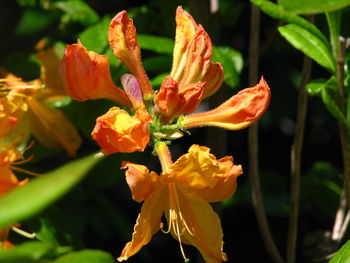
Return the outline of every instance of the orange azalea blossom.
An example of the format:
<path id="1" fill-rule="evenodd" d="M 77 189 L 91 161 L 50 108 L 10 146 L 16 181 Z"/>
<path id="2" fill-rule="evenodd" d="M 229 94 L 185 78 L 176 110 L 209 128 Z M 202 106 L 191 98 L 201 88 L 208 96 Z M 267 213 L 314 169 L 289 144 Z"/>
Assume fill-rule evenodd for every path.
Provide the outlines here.
<path id="1" fill-rule="evenodd" d="M 215 93 L 220 86 L 223 80 L 223 70 L 220 63 L 211 63 L 212 50 L 212 46 L 210 38 L 201 25 L 197 25 L 192 16 L 180 7 L 178 7 L 176 13 L 176 32 L 172 70 L 170 74 L 163 82 L 158 93 L 156 95 L 154 101 L 157 106 L 156 109 L 164 116 L 162 121 L 166 122 L 185 113 L 191 113 L 196 109 L 201 100 Z"/>
<path id="2" fill-rule="evenodd" d="M 68 45 L 66 47 L 63 59 L 60 66 L 60 71 L 67 93 L 73 98 L 80 101 L 84 101 L 90 99 L 98 99 L 103 98 L 111 100 L 123 106 L 131 106 L 130 101 L 124 92 L 115 85 L 112 80 L 110 74 L 108 57 L 104 55 L 100 55 L 92 51 L 87 51 L 85 47 L 78 40 L 78 44 Z"/>
<path id="3" fill-rule="evenodd" d="M 39 58 L 42 62 L 42 75 L 39 79 L 29 82 L 24 82 L 19 78 L 12 74 L 4 72 L 1 72 L 3 87 L 6 91 L 4 96 L 0 102 L 0 130 L 6 125 L 1 122 L 12 118 L 10 109 L 3 115 L 8 117 L 1 118 L 1 108 L 5 109 L 5 103 L 8 102 L 18 111 L 27 118 L 22 118 L 20 126 L 23 133 L 28 136 L 30 132 L 43 144 L 50 148 L 64 148 L 70 156 L 74 156 L 81 143 L 81 139 L 75 128 L 60 110 L 50 107 L 47 103 L 54 100 L 61 99 L 65 92 L 58 74 L 58 60 L 51 51 L 43 51 L 38 54 Z M 25 120 L 28 119 L 29 123 Z"/>
<path id="4" fill-rule="evenodd" d="M 242 90 L 238 94 L 233 96 L 225 102 L 216 108 L 210 111 L 192 114 L 184 117 L 181 121 L 182 128 L 186 129 L 204 126 L 215 126 L 232 130 L 242 129 L 248 126 L 261 117 L 269 106 L 270 98 L 271 95 L 269 87 L 262 77 L 260 81 L 256 86 Z"/>
<path id="5" fill-rule="evenodd" d="M 21 181 L 20 182 L 12 171 L 13 167 L 12 164 L 14 164 L 18 159 L 22 159 L 23 157 L 21 153 L 15 149 L 14 148 L 11 148 L 7 149 L 1 149 L 0 156 L 0 197 L 15 188 L 23 185 L 27 183 L 29 179 L 25 179 Z"/>
<path id="6" fill-rule="evenodd" d="M 223 235 L 219 218 L 208 202 L 217 202 L 228 198 L 236 191 L 236 177 L 243 173 L 240 165 L 234 165 L 233 158 L 228 156 L 218 159 L 209 152 L 209 148 L 196 145 L 192 145 L 187 154 L 181 156 L 176 162 L 172 163 L 168 149 L 165 143 L 158 143 L 155 149 L 160 159 L 163 171 L 159 177 L 155 172 L 150 172 L 145 166 L 127 162 L 122 163 L 122 168 L 127 168 L 126 179 L 131 190 L 133 199 L 138 202 L 144 201 L 134 229 L 131 241 L 127 243 L 117 261 L 123 261 L 136 253 L 151 240 L 152 235 L 160 229 L 165 233 L 170 233 L 179 241 L 182 254 L 185 260 L 187 260 L 181 243 L 193 245 L 200 251 L 206 262 L 218 262 L 227 261 L 227 257 L 223 251 Z M 166 230 L 161 219 L 164 213 L 168 223 Z"/>
<path id="7" fill-rule="evenodd" d="M 150 138 L 148 127 L 148 123 L 151 119 L 147 112 L 142 110 L 137 110 L 135 116 L 131 116 L 125 111 L 117 107 L 112 107 L 107 113 L 97 118 L 95 127 L 91 134 L 93 139 L 97 141 L 102 150 L 106 154 L 111 154 L 117 152 L 121 152 L 128 153 L 136 151 L 144 151 L 144 150 L 148 143 Z"/>

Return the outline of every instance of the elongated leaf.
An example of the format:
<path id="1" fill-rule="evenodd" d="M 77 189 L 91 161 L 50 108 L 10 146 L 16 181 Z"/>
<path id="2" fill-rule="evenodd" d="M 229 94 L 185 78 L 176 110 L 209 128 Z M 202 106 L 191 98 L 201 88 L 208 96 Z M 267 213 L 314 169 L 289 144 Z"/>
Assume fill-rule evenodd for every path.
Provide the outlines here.
<path id="1" fill-rule="evenodd" d="M 1 198 L 0 199 L 0 227 L 5 227 L 29 218 L 38 213 L 45 208 L 61 197 L 79 182 L 87 173 L 101 158 L 97 155 L 92 155 L 69 163 L 47 174 L 32 180 L 25 186 L 17 188 Z"/>
<path id="2" fill-rule="evenodd" d="M 279 27 L 278 29 L 282 36 L 289 42 L 297 49 L 303 52 L 303 53 L 311 58 L 322 66 L 328 69 L 334 73 L 336 69 L 336 64 L 331 52 L 330 48 L 323 43 L 321 39 L 320 39 L 309 31 L 295 24 L 287 24 L 289 25 Z"/>
<path id="3" fill-rule="evenodd" d="M 103 251 L 97 250 L 82 250 L 84 251 L 75 252 L 67 254 L 63 256 L 62 256 L 53 262 L 54 263 L 83 263 L 81 262 L 88 263 L 115 263 L 115 261 L 112 256 L 108 253 Z"/>
<path id="4" fill-rule="evenodd" d="M 322 99 L 327 108 L 334 117 L 340 121 L 345 125 L 348 126 L 348 124 L 346 119 L 344 115 L 338 106 L 335 101 L 330 94 L 327 89 L 323 89 L 322 92 Z"/>
<path id="5" fill-rule="evenodd" d="M 58 256 L 71 250 L 69 247 L 57 247 L 51 244 L 35 241 L 29 241 L 31 242 L 26 242 L 11 249 L 0 253 L 0 262 L 9 263 L 34 263 L 43 258 L 47 255 L 54 256 Z"/>
<path id="6" fill-rule="evenodd" d="M 278 0 L 279 5 L 280 5 L 287 11 L 300 14 L 310 14 L 323 13 L 327 11 L 332 11 L 340 9 L 350 5 L 350 0 L 306 0 L 308 1 L 302 0 Z"/>
<path id="7" fill-rule="evenodd" d="M 326 12 L 327 23 L 328 23 L 331 39 L 331 43 L 334 57 L 337 57 L 338 51 L 338 40 L 340 35 L 341 23 L 341 13 L 340 11 L 337 11 L 333 12 Z"/>
<path id="8" fill-rule="evenodd" d="M 144 49 L 156 52 L 156 53 L 165 54 L 173 54 L 174 42 L 172 39 L 150 35 L 144 35 L 140 34 L 139 36 L 138 34 L 138 40 L 142 50 L 143 49 Z"/>
<path id="9" fill-rule="evenodd" d="M 260 8 L 263 12 L 272 17 L 276 19 L 278 19 L 288 23 L 292 23 L 298 25 L 303 28 L 309 31 L 323 41 L 326 46 L 330 46 L 328 40 L 322 32 L 315 26 L 314 25 L 303 18 L 293 13 L 285 11 L 281 6 L 275 4 L 270 1 L 266 0 L 250 0 L 251 2 Z"/>
<path id="10" fill-rule="evenodd" d="M 349 263 L 350 261 L 350 240 L 349 240 L 341 247 L 331 259 L 329 262 L 330 263 Z"/>

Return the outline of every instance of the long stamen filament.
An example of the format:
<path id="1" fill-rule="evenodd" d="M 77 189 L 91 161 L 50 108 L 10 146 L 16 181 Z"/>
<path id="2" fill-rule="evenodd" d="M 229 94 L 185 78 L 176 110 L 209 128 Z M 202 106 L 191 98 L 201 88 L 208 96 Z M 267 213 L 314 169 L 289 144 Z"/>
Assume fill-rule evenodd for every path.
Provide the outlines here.
<path id="1" fill-rule="evenodd" d="M 29 233 L 14 226 L 14 227 L 11 228 L 13 231 L 29 239 L 33 239 L 37 236 L 36 235 L 35 233 Z"/>
<path id="2" fill-rule="evenodd" d="M 24 173 L 29 175 L 36 176 L 41 176 L 41 174 L 34 172 L 29 171 L 25 169 L 14 166 L 11 166 L 12 169 L 16 171 Z"/>

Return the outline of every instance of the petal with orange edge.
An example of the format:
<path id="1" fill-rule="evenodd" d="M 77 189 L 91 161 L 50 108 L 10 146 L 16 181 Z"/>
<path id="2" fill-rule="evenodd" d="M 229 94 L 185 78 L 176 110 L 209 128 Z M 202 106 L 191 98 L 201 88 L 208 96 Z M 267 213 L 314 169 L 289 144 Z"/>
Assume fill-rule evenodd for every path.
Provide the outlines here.
<path id="1" fill-rule="evenodd" d="M 128 169 L 125 173 L 127 182 L 132 193 L 132 196 L 135 201 L 139 202 L 143 201 L 148 198 L 149 195 L 155 190 L 158 184 L 159 179 L 157 174 L 153 172 L 149 172 L 148 168 L 146 166 L 123 161 L 121 169 Z"/>
<path id="2" fill-rule="evenodd" d="M 78 44 L 68 45 L 65 50 L 64 56 L 60 66 L 60 73 L 67 92 L 71 97 L 77 100 L 84 101 L 90 99 L 98 99 L 103 98 L 112 100 L 121 105 L 126 106 L 132 106 L 124 91 L 118 88 L 113 82 L 110 75 L 108 56 L 102 55 L 98 55 L 96 52 L 88 51 L 79 41 Z"/>
<path id="3" fill-rule="evenodd" d="M 168 116 L 173 114 L 175 110 L 179 107 L 179 103 L 180 99 L 178 92 L 178 83 L 173 79 L 169 76 L 164 79 L 159 91 L 156 95 L 154 99 L 154 101 L 157 107 L 157 110 L 164 116 Z"/>
<path id="4" fill-rule="evenodd" d="M 267 109 L 269 105 L 271 93 L 267 84 L 262 77 L 259 84 L 251 88 L 247 88 L 241 91 L 216 108 L 210 111 L 198 113 L 186 116 L 184 118 L 181 124 L 185 129 L 206 126 L 216 126 L 233 130 L 242 129 L 248 126 L 261 117 Z"/>
<path id="5" fill-rule="evenodd" d="M 196 195 L 189 196 L 182 194 L 180 190 L 178 193 L 182 216 L 187 224 L 192 233 L 186 232 L 180 237 L 183 243 L 195 246 L 200 252 L 206 263 L 217 263 L 228 260 L 226 255 L 223 251 L 223 231 L 222 231 L 220 219 L 214 211 L 209 203 Z M 174 233 L 172 233 L 175 237 Z"/>
<path id="6" fill-rule="evenodd" d="M 163 189 L 152 192 L 144 202 L 142 206 L 141 211 L 137 219 L 131 241 L 127 243 L 123 250 L 121 254 L 117 259 L 120 262 L 126 260 L 130 257 L 135 254 L 145 245 L 151 240 L 153 234 L 155 234 L 160 228 L 161 218 L 164 211 L 165 203 L 167 202 L 167 198 L 166 191 Z"/>
<path id="7" fill-rule="evenodd" d="M 204 92 L 202 99 L 206 98 L 212 95 L 218 91 L 223 81 L 224 75 L 223 68 L 221 64 L 219 63 L 211 63 L 204 77 L 203 81 L 207 82 L 206 83 L 206 84 Z"/>
<path id="8" fill-rule="evenodd" d="M 172 70 L 170 76 L 177 81 L 180 81 L 181 79 L 186 62 L 187 56 L 187 52 L 189 45 L 193 39 L 198 26 L 190 14 L 182 9 L 182 7 L 178 7 L 176 11 L 176 29 L 175 44 L 173 54 L 173 63 Z"/>
<path id="9" fill-rule="evenodd" d="M 147 98 L 153 95 L 153 90 L 150 83 L 148 78 L 143 68 L 141 60 L 141 53 L 137 37 L 136 29 L 131 18 L 128 17 L 127 12 L 125 10 L 118 13 L 111 21 L 108 33 L 109 42 L 115 56 L 119 58 L 131 72 L 138 80 L 140 84 L 144 98 Z"/>

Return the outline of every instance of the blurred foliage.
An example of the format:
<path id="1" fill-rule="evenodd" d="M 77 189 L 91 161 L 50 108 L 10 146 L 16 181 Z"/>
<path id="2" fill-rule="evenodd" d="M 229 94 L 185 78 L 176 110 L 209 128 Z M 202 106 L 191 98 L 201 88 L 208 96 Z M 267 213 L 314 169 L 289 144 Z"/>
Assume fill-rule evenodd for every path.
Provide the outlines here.
<path id="1" fill-rule="evenodd" d="M 261 121 L 260 157 L 262 186 L 266 211 L 271 222 L 272 231 L 281 249 L 285 246 L 289 207 L 290 150 L 294 132 L 297 98 L 301 72 L 303 53 L 316 61 L 312 75 L 314 79 L 307 87 L 310 99 L 304 144 L 300 214 L 300 241 L 311 231 L 331 228 L 341 192 L 341 152 L 336 119 L 348 125 L 350 121 L 350 99 L 347 99 L 347 114 L 342 113 L 337 104 L 333 40 L 341 33 L 348 38 L 350 33 L 349 0 L 322 0 L 304 1 L 282 0 L 275 2 L 264 0 L 250 0 L 265 13 L 262 17 L 259 72 L 269 83 L 272 93 L 271 106 Z M 36 158 L 22 166 L 26 169 L 44 174 L 23 187 L 0 199 L 0 225 L 7 225 L 14 222 L 21 223 L 21 229 L 36 233 L 35 241 L 31 241 L 11 231 L 9 240 L 17 245 L 13 249 L 0 253 L 0 263 L 38 263 L 113 262 L 131 236 L 132 228 L 137 216 L 140 205 L 131 200 L 131 195 L 124 178 L 124 172 L 119 170 L 122 160 L 148 164 L 150 170 L 159 170 L 158 160 L 148 151 L 144 154 L 116 154 L 97 161 L 90 154 L 99 151 L 97 144 L 93 142 L 90 135 L 97 118 L 115 104 L 105 100 L 80 102 L 67 99 L 51 106 L 62 109 L 78 130 L 83 139 L 82 147 L 78 151 L 77 160 L 71 160 L 63 151 L 48 149 L 38 142 L 24 154 Z M 109 57 L 112 79 L 120 86 L 120 76 L 128 71 L 113 54 L 109 46 L 107 32 L 111 18 L 124 8 L 134 20 L 138 33 L 138 39 L 142 50 L 143 64 L 153 86 L 157 90 L 171 70 L 175 30 L 175 10 L 180 4 L 193 15 L 207 30 L 213 41 L 213 61 L 222 63 L 224 70 L 223 96 L 229 97 L 247 85 L 247 69 L 250 16 L 250 3 L 246 1 L 219 0 L 217 13 L 202 13 L 198 11 L 209 5 L 209 1 L 188 1 L 172 0 L 168 1 L 150 0 L 135 1 L 49 0 L 19 0 L 4 2 L 0 10 L 0 66 L 26 80 L 32 80 L 40 76 L 40 64 L 36 57 L 37 50 L 43 47 L 53 47 L 58 57 L 62 57 L 65 44 L 76 43 L 79 39 L 87 49 Z M 235 156 L 235 163 L 242 164 L 245 174 L 239 177 L 237 193 L 218 208 L 222 213 L 225 238 L 225 250 L 232 262 L 270 262 L 260 238 L 251 204 L 250 186 L 248 178 L 247 130 L 228 132 L 228 154 Z M 165 235 L 156 235 L 155 239 L 130 261 L 135 262 L 178 262 L 182 259 L 176 242 Z M 185 151 L 194 143 L 205 145 L 207 131 L 198 129 L 173 144 L 174 156 Z M 349 242 L 336 253 L 331 262 L 348 262 Z M 350 54 L 347 49 L 345 79 L 346 86 L 350 87 Z M 301 14 L 316 14 L 315 25 L 309 22 Z M 341 26 L 338 17 L 334 12 L 343 12 Z M 196 258 L 196 252 L 189 249 L 191 260 Z M 333 25 L 331 30 L 327 28 L 327 19 Z M 302 263 L 302 252 L 299 248 L 298 255 Z M 328 17 L 319 13 L 329 12 Z"/>

